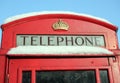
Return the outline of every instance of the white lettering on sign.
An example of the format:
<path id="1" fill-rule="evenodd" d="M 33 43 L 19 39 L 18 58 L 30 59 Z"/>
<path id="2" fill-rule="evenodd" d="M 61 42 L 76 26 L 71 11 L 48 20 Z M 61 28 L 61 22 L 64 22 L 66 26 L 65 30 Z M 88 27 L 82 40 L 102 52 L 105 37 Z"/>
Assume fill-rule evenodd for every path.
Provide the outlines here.
<path id="1" fill-rule="evenodd" d="M 105 46 L 104 36 L 101 35 L 97 36 L 83 36 L 79 35 L 75 36 L 73 35 L 17 35 L 17 46 Z"/>

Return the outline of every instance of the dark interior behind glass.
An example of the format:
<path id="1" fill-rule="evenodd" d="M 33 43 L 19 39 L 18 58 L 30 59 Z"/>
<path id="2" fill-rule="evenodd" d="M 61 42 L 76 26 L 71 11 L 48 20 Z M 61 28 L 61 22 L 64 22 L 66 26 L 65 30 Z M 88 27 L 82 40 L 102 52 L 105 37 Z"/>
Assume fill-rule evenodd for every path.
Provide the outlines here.
<path id="1" fill-rule="evenodd" d="M 36 71 L 36 83 L 96 83 L 95 75 L 95 71 L 91 70 L 85 71 L 87 70 L 83 70 L 81 71 Z"/>

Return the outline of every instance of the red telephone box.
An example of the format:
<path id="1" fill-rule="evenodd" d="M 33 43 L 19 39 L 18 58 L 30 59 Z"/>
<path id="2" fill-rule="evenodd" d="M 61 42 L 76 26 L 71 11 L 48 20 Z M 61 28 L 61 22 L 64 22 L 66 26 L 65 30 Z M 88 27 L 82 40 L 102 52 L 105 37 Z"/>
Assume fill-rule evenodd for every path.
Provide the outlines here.
<path id="1" fill-rule="evenodd" d="M 110 23 L 96 18 L 84 15 L 69 13 L 53 13 L 41 14 L 39 13 L 35 15 L 29 15 L 20 17 L 16 19 L 11 20 L 1 26 L 2 30 L 2 42 L 0 52 L 0 82 L 3 83 L 120 83 L 120 60 L 117 36 L 116 35 L 117 27 Z"/>

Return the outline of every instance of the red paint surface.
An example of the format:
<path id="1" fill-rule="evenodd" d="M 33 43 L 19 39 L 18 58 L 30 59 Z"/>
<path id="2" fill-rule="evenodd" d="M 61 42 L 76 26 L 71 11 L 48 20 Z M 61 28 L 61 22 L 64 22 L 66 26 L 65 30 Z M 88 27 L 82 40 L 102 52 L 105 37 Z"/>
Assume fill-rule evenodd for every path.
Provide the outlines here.
<path id="1" fill-rule="evenodd" d="M 5 24 L 2 25 L 2 31 L 3 29 L 2 36 L 2 42 L 0 52 L 0 83 L 5 83 L 9 81 L 9 83 L 23 83 L 21 82 L 22 76 L 21 78 L 23 69 L 24 70 L 28 70 L 32 71 L 32 83 L 35 83 L 35 70 L 75 70 L 92 69 L 96 71 L 96 82 L 99 83 L 100 83 L 99 72 L 100 69 L 106 69 L 108 70 L 110 83 L 120 83 L 120 56 L 119 58 L 120 52 L 118 48 L 118 42 L 116 34 L 117 28 L 117 27 L 108 23 L 95 19 L 83 16 L 72 15 L 64 14 L 47 14 L 45 15 L 41 15 L 29 17 L 18 20 Z M 41 34 L 46 35 L 44 34 L 63 35 L 104 35 L 106 44 L 105 48 L 110 50 L 114 52 L 115 54 L 111 56 L 106 55 L 102 56 L 98 55 L 94 55 L 84 56 L 85 55 L 79 56 L 75 56 L 73 59 L 72 55 L 62 56 L 63 57 L 52 56 L 52 57 L 48 55 L 43 57 L 41 57 L 42 55 L 38 56 L 40 55 L 35 56 L 33 55 L 8 55 L 7 53 L 11 48 L 16 47 L 16 35 L 18 34 L 28 34 L 32 35 L 37 34 Z M 53 30 L 52 25 L 59 20 L 60 19 L 61 19 L 69 24 L 70 27 L 69 27 L 68 31 L 60 30 L 57 31 Z"/>

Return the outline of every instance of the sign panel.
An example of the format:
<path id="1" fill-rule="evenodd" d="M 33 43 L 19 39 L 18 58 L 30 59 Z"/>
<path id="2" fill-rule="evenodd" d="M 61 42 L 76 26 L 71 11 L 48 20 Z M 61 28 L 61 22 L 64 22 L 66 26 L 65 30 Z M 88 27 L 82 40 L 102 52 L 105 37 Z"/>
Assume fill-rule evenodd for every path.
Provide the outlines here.
<path id="1" fill-rule="evenodd" d="M 17 35 L 17 46 L 105 46 L 105 42 L 104 37 L 103 35 L 93 35 L 89 36 L 81 35 Z"/>

